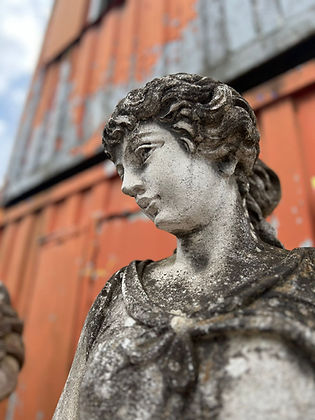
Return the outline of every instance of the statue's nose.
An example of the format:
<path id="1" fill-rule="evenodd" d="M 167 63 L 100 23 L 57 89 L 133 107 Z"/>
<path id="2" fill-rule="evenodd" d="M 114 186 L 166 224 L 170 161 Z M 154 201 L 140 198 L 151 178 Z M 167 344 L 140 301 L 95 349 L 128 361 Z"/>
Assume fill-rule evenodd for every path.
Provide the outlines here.
<path id="1" fill-rule="evenodd" d="M 145 189 L 140 177 L 136 174 L 125 170 L 121 189 L 124 194 L 134 197 L 137 195 L 142 194 L 144 193 Z"/>

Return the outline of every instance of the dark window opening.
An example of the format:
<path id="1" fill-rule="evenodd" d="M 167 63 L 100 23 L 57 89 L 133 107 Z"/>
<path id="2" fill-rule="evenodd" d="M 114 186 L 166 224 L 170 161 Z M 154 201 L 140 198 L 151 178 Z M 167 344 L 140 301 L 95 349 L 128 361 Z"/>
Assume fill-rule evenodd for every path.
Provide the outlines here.
<path id="1" fill-rule="evenodd" d="M 314 58 L 315 58 L 315 51 L 314 47 L 315 39 L 315 34 L 299 43 L 293 47 L 256 67 L 244 74 L 232 80 L 226 82 L 242 94 L 246 91 L 272 79 Z"/>
<path id="2" fill-rule="evenodd" d="M 112 8 L 115 7 L 121 6 L 124 2 L 123 0 L 90 0 L 89 8 L 88 11 L 87 20 L 88 24 L 89 24 L 93 23 L 99 19 Z"/>

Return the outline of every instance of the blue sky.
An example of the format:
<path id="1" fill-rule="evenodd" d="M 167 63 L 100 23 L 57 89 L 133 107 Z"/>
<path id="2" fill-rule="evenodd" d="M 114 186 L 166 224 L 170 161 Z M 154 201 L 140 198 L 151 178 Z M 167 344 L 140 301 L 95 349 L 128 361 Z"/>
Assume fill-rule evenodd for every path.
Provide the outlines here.
<path id="1" fill-rule="evenodd" d="M 0 0 L 0 188 L 3 183 L 21 114 L 28 89 L 32 73 L 35 67 L 41 45 L 45 27 L 52 7 L 53 0 Z"/>

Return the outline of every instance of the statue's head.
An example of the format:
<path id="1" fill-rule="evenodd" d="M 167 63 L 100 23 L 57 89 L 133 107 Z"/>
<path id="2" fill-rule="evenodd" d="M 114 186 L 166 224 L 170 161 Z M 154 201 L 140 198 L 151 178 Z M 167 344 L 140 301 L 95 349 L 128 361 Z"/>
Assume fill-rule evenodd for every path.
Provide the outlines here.
<path id="1" fill-rule="evenodd" d="M 143 168 L 152 151 L 164 147 L 163 151 L 156 152 L 168 156 L 172 155 L 172 160 L 166 163 L 174 166 L 182 180 L 186 180 L 184 170 L 188 169 L 198 182 L 190 187 L 191 194 L 196 190 L 203 191 L 202 183 L 210 182 L 213 187 L 216 181 L 202 178 L 202 164 L 211 165 L 216 175 L 218 195 L 222 188 L 220 181 L 227 183 L 227 178 L 233 178 L 237 186 L 241 198 L 247 201 L 247 208 L 252 218 L 264 223 L 264 217 L 272 211 L 280 197 L 280 187 L 276 175 L 257 159 L 259 152 L 259 133 L 256 126 L 256 120 L 253 110 L 242 96 L 228 85 L 210 78 L 191 74 L 180 73 L 155 79 L 148 83 L 144 87 L 131 91 L 117 106 L 104 130 L 103 141 L 105 151 L 116 164 L 118 171 L 122 177 L 124 169 L 120 162 L 122 154 L 127 155 Z M 123 186 L 123 192 L 136 197 L 142 195 L 129 186 Z M 170 159 L 160 155 L 160 162 Z M 152 214 L 157 210 L 152 204 Z M 193 169 L 192 158 L 197 165 Z M 159 168 L 166 173 L 167 169 Z M 138 142 L 142 137 L 145 141 Z M 260 186 L 257 191 L 257 181 Z"/>

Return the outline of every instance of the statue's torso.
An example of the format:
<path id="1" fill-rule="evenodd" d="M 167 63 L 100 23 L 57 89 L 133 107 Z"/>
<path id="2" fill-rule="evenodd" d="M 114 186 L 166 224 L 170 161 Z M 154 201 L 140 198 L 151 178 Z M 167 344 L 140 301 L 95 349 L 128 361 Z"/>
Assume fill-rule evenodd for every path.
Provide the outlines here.
<path id="1" fill-rule="evenodd" d="M 315 419 L 315 391 L 314 370 L 311 362 L 298 347 L 276 334 L 278 318 L 268 319 L 268 313 L 264 314 L 264 304 L 249 313 L 242 313 L 236 323 L 228 314 L 223 322 L 218 315 L 215 320 L 171 315 L 160 315 L 148 300 L 138 280 L 129 278 L 121 285 L 117 286 L 95 340 L 89 351 L 85 372 L 80 388 L 79 415 L 81 420 L 106 419 L 142 419 L 214 419 L 218 420 L 271 419 Z"/>
<path id="2" fill-rule="evenodd" d="M 315 384 L 313 371 L 309 362 L 296 356 L 293 349 L 281 340 L 269 334 L 253 335 L 236 334 L 212 339 L 203 339 L 194 341 L 194 352 L 199 361 L 198 378 L 188 391 L 180 392 L 170 386 L 161 369 L 161 364 L 167 364 L 166 369 L 180 376 L 185 375 L 181 360 L 181 348 L 177 357 L 167 356 L 131 363 L 126 352 L 132 353 L 132 348 L 142 335 L 148 333 L 148 328 L 134 321 L 126 312 L 121 294 L 113 305 L 109 317 L 101 330 L 90 354 L 85 375 L 82 383 L 80 399 L 80 420 L 101 419 L 152 420 L 157 419 L 204 419 L 241 420 L 254 418 L 259 420 L 284 418 L 288 420 L 301 418 L 311 420 L 315 418 Z M 150 339 L 144 350 L 144 354 L 137 357 L 144 359 L 150 351 Z M 284 413 L 279 417 L 280 412 Z"/>

